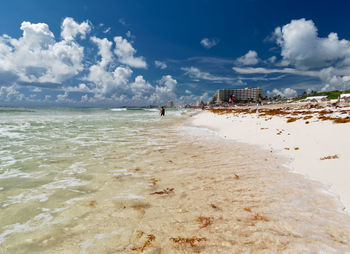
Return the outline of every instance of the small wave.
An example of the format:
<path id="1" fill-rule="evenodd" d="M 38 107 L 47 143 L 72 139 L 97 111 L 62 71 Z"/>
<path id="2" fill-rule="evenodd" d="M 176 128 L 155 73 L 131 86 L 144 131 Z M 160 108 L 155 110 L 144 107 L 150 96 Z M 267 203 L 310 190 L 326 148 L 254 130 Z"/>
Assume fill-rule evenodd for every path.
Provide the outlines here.
<path id="1" fill-rule="evenodd" d="M 125 111 L 128 109 L 126 108 L 113 108 L 109 110 L 113 111 Z"/>
<path id="2" fill-rule="evenodd" d="M 6 230 L 4 232 L 0 234 L 0 245 L 5 240 L 7 236 L 16 233 L 30 232 L 33 231 L 40 229 L 46 226 L 51 222 L 52 222 L 53 218 L 54 217 L 49 214 L 45 213 L 41 213 L 36 216 L 32 219 L 23 224 L 17 223 L 10 225 L 5 226 L 2 228 Z"/>
<path id="3" fill-rule="evenodd" d="M 145 109 L 145 111 L 155 112 L 159 112 L 159 109 L 153 108 L 149 109 Z"/>
<path id="4" fill-rule="evenodd" d="M 45 189 L 65 189 L 68 187 L 74 187 L 83 186 L 89 184 L 89 182 L 87 181 L 82 181 L 76 178 L 70 177 L 72 178 L 68 178 L 57 180 L 53 182 L 46 184 L 42 186 Z"/>
<path id="5" fill-rule="evenodd" d="M 12 169 L 10 170 L 6 170 L 1 174 L 0 175 L 0 179 L 17 178 L 30 178 L 34 176 L 36 174 L 32 173 L 23 172 L 21 171 L 16 169 Z"/>

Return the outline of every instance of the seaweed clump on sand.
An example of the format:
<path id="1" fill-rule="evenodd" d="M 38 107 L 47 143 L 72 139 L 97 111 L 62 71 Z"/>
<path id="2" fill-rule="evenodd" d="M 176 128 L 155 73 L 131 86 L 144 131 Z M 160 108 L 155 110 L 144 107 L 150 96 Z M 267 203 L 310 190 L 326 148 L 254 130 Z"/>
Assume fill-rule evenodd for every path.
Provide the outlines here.
<path id="1" fill-rule="evenodd" d="M 296 122 L 294 121 L 301 119 L 299 118 L 289 117 L 287 121 L 287 123 Z"/>
<path id="2" fill-rule="evenodd" d="M 200 228 L 204 228 L 210 225 L 214 222 L 214 218 L 212 217 L 199 216 L 197 219 L 200 224 L 201 224 L 200 227 Z"/>
<path id="3" fill-rule="evenodd" d="M 174 188 L 167 188 L 162 191 L 159 191 L 151 193 L 149 194 L 152 195 L 164 195 L 164 194 L 168 195 L 174 192 Z"/>
<path id="4" fill-rule="evenodd" d="M 191 247 L 195 247 L 196 245 L 197 244 L 203 241 L 207 241 L 208 240 L 204 237 L 200 238 L 196 237 L 186 238 L 182 237 L 179 237 L 175 238 L 170 238 L 173 242 L 178 244 L 183 245 L 189 244 Z"/>
<path id="5" fill-rule="evenodd" d="M 155 240 L 155 236 L 152 234 L 148 234 L 146 238 L 146 240 L 143 244 L 142 246 L 138 247 L 133 247 L 132 250 L 134 251 L 138 251 L 138 250 L 142 252 L 149 246 L 153 244 L 151 243 Z M 140 232 L 138 236 L 140 239 L 143 236 L 144 232 Z"/>
<path id="6" fill-rule="evenodd" d="M 337 155 L 334 155 L 330 156 L 325 156 L 319 159 L 322 160 L 333 159 L 337 159 L 340 157 Z"/>
<path id="7" fill-rule="evenodd" d="M 212 203 L 209 205 L 214 209 L 218 209 L 220 208 L 216 205 Z"/>

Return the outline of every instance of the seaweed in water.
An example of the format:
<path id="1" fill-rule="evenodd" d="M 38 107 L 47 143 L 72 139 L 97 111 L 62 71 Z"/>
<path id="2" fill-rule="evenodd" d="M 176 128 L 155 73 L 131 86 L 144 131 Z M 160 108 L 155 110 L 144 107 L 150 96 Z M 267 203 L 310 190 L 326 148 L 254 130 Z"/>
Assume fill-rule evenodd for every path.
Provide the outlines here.
<path id="1" fill-rule="evenodd" d="M 214 218 L 212 217 L 208 217 L 200 216 L 198 217 L 198 221 L 201 225 L 200 228 L 203 228 L 208 226 L 212 224 L 214 220 Z"/>
<path id="2" fill-rule="evenodd" d="M 150 193 L 150 195 L 156 195 L 154 194 L 161 195 L 167 194 L 168 195 L 174 192 L 174 188 L 168 188 L 164 189 L 163 191 L 161 191 Z"/>
<path id="3" fill-rule="evenodd" d="M 200 243 L 202 241 L 206 241 L 207 239 L 203 237 L 204 238 L 191 237 L 193 238 L 176 237 L 178 238 L 170 238 L 170 240 L 171 240 L 175 243 L 181 244 L 185 245 L 183 244 L 188 244 L 192 247 L 195 247 L 196 245 L 196 243 Z"/>
<path id="4" fill-rule="evenodd" d="M 153 186 L 155 186 L 160 180 L 155 178 L 151 178 L 150 181 Z"/>
<path id="5" fill-rule="evenodd" d="M 89 202 L 89 206 L 93 208 L 95 208 L 97 203 L 95 200 L 93 200 Z"/>

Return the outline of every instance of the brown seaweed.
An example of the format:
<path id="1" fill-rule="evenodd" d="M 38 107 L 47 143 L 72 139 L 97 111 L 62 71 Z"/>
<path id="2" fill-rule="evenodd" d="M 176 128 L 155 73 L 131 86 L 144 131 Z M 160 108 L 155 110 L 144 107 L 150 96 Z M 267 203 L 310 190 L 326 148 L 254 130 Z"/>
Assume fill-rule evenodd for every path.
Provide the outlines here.
<path id="1" fill-rule="evenodd" d="M 142 246 L 138 247 L 133 247 L 132 250 L 135 251 L 140 250 L 142 252 L 149 246 L 150 246 L 155 239 L 155 236 L 152 234 L 148 234 L 146 240 L 143 244 Z M 141 231 L 138 235 L 139 239 L 140 238 L 144 235 L 144 232 Z"/>
<path id="2" fill-rule="evenodd" d="M 340 157 L 338 155 L 335 155 L 331 156 L 325 156 L 319 159 L 322 160 L 333 159 L 337 159 Z"/>
<path id="3" fill-rule="evenodd" d="M 200 238 L 196 237 L 186 238 L 182 237 L 179 237 L 175 238 L 170 238 L 170 240 L 171 240 L 175 243 L 185 245 L 185 244 L 189 244 L 191 247 L 195 247 L 196 246 L 196 242 L 197 244 L 200 243 L 202 241 L 207 241 L 207 238 L 204 237 Z"/>
<path id="4" fill-rule="evenodd" d="M 214 218 L 212 217 L 199 216 L 197 219 L 200 224 L 201 224 L 200 228 L 202 228 L 206 227 L 210 225 L 214 222 Z"/>
<path id="5" fill-rule="evenodd" d="M 166 194 L 168 195 L 174 192 L 174 188 L 168 188 L 164 189 L 163 191 L 161 191 L 150 193 L 150 195 L 162 195 Z"/>

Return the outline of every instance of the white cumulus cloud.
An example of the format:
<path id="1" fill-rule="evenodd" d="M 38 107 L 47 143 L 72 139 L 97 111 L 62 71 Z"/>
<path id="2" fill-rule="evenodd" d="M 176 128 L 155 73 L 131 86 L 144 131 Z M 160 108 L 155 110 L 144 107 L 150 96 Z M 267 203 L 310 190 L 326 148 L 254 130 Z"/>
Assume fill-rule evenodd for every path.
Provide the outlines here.
<path id="1" fill-rule="evenodd" d="M 83 47 L 73 40 L 66 40 L 56 41 L 54 36 L 47 24 L 41 23 L 33 24 L 29 22 L 22 22 L 20 29 L 23 31 L 22 36 L 18 39 L 5 35 L 0 36 L 0 81 L 5 83 L 9 82 L 42 83 L 61 83 L 70 78 L 76 75 L 83 70 L 83 66 L 82 62 L 84 55 Z"/>
<path id="2" fill-rule="evenodd" d="M 313 20 L 307 20 L 303 19 L 293 20 L 288 24 L 282 27 L 277 27 L 274 32 L 277 44 L 281 47 L 281 54 L 284 60 L 289 62 L 289 63 L 301 68 L 308 68 L 327 67 L 336 63 L 339 62 L 343 64 L 350 64 L 350 42 L 344 39 L 339 40 L 337 33 L 331 32 L 328 37 L 322 38 L 318 37 L 318 32 Z"/>
<path id="3" fill-rule="evenodd" d="M 158 82 L 159 86 L 158 84 L 155 88 L 155 92 L 151 95 L 149 100 L 152 102 L 165 104 L 167 101 L 176 99 L 176 95 L 175 92 L 177 84 L 177 80 L 176 80 L 170 75 L 164 75 Z"/>
<path id="4" fill-rule="evenodd" d="M 278 89 L 274 89 L 271 91 L 267 91 L 267 95 L 270 97 L 278 96 L 285 97 L 296 97 L 297 95 L 297 94 L 296 90 L 295 90 L 291 88 L 285 88 L 280 90 Z"/>
<path id="5" fill-rule="evenodd" d="M 61 27 L 61 35 L 63 39 L 68 41 L 73 40 L 75 39 L 78 34 L 80 34 L 83 39 L 85 38 L 86 34 L 90 32 L 91 28 L 88 22 L 86 21 L 79 24 L 76 22 L 75 22 L 73 18 L 68 17 L 63 20 Z"/>
<path id="6" fill-rule="evenodd" d="M 162 69 L 166 69 L 167 67 L 166 63 L 161 61 L 155 60 L 155 62 L 154 63 L 156 67 Z"/>
<path id="7" fill-rule="evenodd" d="M 200 42 L 200 43 L 204 48 L 209 49 L 215 46 L 219 43 L 219 39 L 213 38 L 203 38 Z"/>
<path id="8" fill-rule="evenodd" d="M 256 51 L 250 50 L 246 53 L 246 54 L 240 57 L 236 60 L 237 63 L 243 65 L 256 65 L 259 61 L 258 55 Z"/>
<path id="9" fill-rule="evenodd" d="M 136 68 L 147 68 L 147 64 L 143 57 L 135 57 L 136 51 L 128 40 L 120 36 L 115 36 L 114 39 L 116 45 L 114 51 L 114 53 L 118 56 L 118 60 L 122 63 Z"/>

